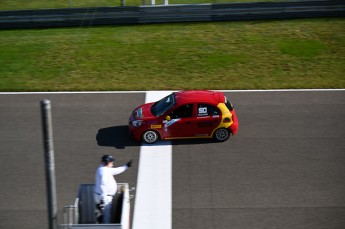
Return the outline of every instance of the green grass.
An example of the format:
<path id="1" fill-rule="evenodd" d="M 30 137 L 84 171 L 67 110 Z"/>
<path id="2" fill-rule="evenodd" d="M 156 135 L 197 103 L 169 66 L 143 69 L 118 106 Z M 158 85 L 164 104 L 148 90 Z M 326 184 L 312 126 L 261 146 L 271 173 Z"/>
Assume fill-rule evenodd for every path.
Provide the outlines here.
<path id="1" fill-rule="evenodd" d="M 100 27 L 92 27 L 28 30 L 0 30 L 0 91 L 32 91 L 125 90 L 236 89 L 272 89 L 295 88 L 345 88 L 345 19 L 318 19 L 279 21 L 201 23 Z"/>

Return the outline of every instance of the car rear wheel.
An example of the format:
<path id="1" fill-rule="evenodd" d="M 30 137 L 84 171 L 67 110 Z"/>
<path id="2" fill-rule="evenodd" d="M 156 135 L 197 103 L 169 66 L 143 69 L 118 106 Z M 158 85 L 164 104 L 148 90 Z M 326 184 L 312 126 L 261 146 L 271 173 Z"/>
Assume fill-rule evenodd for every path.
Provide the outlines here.
<path id="1" fill-rule="evenodd" d="M 149 131 L 144 132 L 143 137 L 143 141 L 149 144 L 151 144 L 155 142 L 159 139 L 158 133 L 157 132 L 152 130 L 147 130 Z"/>
<path id="2" fill-rule="evenodd" d="M 230 136 L 230 131 L 228 129 L 224 128 L 220 128 L 216 130 L 214 134 L 214 138 L 218 141 L 222 142 L 227 140 Z"/>

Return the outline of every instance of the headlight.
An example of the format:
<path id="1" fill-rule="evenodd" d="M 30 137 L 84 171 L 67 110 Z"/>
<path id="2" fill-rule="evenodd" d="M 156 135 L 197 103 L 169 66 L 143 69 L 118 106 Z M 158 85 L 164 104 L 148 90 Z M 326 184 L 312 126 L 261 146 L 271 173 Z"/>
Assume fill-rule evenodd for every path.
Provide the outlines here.
<path id="1" fill-rule="evenodd" d="M 134 127 L 138 127 L 140 126 L 145 122 L 143 120 L 134 120 L 133 122 L 132 120 L 132 124 Z"/>

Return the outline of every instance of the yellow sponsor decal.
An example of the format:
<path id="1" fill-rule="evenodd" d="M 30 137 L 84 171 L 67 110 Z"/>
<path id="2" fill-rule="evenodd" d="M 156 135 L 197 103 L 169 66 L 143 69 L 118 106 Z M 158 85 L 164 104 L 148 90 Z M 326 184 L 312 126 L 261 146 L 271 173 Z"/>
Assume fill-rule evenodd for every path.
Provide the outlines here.
<path id="1" fill-rule="evenodd" d="M 230 111 L 228 109 L 224 103 L 219 103 L 217 107 L 221 110 L 222 116 L 222 120 L 219 125 L 215 130 L 222 127 L 227 128 L 233 123 L 232 119 L 232 115 Z M 227 117 L 229 120 L 229 122 L 223 122 Z"/>
<path id="2" fill-rule="evenodd" d="M 154 124 L 156 125 L 151 125 L 151 128 L 154 129 L 162 128 L 162 125 L 160 124 Z"/>

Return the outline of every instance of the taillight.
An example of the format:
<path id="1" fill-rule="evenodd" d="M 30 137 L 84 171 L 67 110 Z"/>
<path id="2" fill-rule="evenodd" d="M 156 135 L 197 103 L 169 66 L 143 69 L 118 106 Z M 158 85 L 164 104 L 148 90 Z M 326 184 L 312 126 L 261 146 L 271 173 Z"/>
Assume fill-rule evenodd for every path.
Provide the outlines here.
<path id="1" fill-rule="evenodd" d="M 227 117 L 223 119 L 223 123 L 227 123 L 231 122 L 231 119 Z"/>

